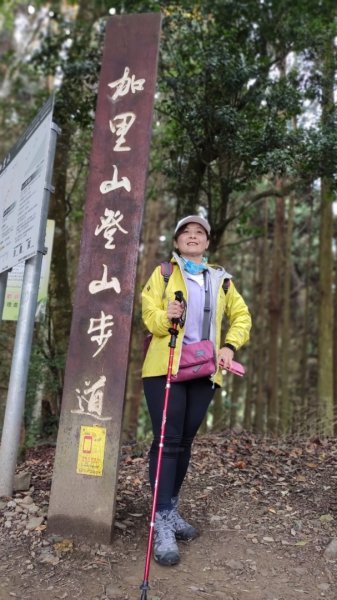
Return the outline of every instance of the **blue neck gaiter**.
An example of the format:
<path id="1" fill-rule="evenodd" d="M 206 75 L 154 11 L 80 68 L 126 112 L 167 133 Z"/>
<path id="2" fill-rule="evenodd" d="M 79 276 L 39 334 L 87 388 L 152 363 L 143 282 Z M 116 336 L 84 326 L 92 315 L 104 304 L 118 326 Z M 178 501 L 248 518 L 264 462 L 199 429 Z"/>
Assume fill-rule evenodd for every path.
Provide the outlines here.
<path id="1" fill-rule="evenodd" d="M 184 265 L 184 270 L 188 273 L 194 275 L 200 274 L 201 273 L 205 270 L 207 270 L 207 258 L 205 257 L 204 256 L 201 263 L 196 263 L 183 257 L 182 258 Z"/>

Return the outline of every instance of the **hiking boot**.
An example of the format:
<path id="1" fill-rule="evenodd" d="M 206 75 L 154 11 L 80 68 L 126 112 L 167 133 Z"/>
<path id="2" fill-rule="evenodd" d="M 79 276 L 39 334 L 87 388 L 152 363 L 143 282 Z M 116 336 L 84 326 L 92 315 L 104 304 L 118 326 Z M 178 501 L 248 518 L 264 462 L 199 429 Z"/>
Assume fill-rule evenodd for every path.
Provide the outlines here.
<path id="1" fill-rule="evenodd" d="M 175 535 L 178 540 L 189 541 L 193 540 L 199 535 L 197 530 L 182 517 L 178 511 L 178 496 L 171 498 L 173 518 L 174 525 Z"/>
<path id="2" fill-rule="evenodd" d="M 168 566 L 177 564 L 180 559 L 179 552 L 175 537 L 175 533 L 173 515 L 173 510 L 163 510 L 165 511 L 156 512 L 155 518 L 154 535 L 154 559 L 161 565 Z"/>

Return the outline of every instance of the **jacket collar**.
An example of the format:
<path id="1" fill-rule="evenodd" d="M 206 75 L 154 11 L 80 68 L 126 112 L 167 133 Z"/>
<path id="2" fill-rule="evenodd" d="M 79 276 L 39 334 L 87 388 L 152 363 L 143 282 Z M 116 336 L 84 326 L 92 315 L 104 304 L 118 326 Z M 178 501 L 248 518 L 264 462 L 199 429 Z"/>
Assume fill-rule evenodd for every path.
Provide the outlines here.
<path id="1" fill-rule="evenodd" d="M 218 279 L 231 279 L 232 275 L 225 270 L 222 266 L 209 264 L 208 266 L 208 270 L 210 274 L 211 278 Z M 175 252 L 173 252 L 171 262 L 176 263 L 177 263 L 183 272 L 184 268 L 183 262 L 179 255 Z"/>

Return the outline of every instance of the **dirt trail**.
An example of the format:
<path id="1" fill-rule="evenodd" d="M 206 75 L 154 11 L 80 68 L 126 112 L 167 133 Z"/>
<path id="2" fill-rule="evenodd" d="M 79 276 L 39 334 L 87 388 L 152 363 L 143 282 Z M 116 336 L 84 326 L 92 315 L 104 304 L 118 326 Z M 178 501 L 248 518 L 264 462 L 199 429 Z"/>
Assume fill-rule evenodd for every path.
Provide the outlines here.
<path id="1" fill-rule="evenodd" d="M 167 568 L 151 563 L 149 600 L 209 600 L 306 600 L 337 600 L 337 553 L 327 556 L 326 549 L 336 536 L 336 481 L 337 445 L 336 441 L 275 445 L 243 435 L 235 437 L 229 434 L 199 438 L 195 445 L 193 459 L 182 502 L 182 511 L 200 530 L 200 537 L 190 543 L 180 543 L 181 561 L 177 567 Z M 50 535 L 45 525 L 54 449 L 50 448 L 35 450 L 19 470 L 33 471 L 32 486 L 28 492 L 15 494 L 13 499 L 2 499 L 0 518 L 0 599 L 43 600 L 71 599 L 92 600 L 139 600 L 143 574 L 148 531 L 149 495 L 146 472 L 146 455 L 125 446 L 123 453 L 114 537 L 111 546 L 89 545 L 85 540 L 63 539 Z"/>

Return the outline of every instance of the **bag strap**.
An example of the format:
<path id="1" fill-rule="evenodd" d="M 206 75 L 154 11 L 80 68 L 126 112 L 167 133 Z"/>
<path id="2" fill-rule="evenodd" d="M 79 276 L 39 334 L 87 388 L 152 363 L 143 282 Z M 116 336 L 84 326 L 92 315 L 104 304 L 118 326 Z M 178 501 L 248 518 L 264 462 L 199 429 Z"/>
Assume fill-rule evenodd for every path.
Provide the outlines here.
<path id="1" fill-rule="evenodd" d="M 165 284 L 165 286 L 167 285 L 170 277 L 173 271 L 173 266 L 172 262 L 165 261 L 161 263 L 161 275 L 163 276 Z"/>
<path id="2" fill-rule="evenodd" d="M 207 274 L 206 276 L 207 271 L 204 271 L 205 296 L 204 312 L 202 328 L 202 340 L 208 340 L 210 332 L 210 313 L 211 309 L 210 304 L 210 286 L 206 284 L 208 283 L 206 280 Z M 223 290 L 226 295 L 230 285 L 231 280 L 228 278 L 223 280 Z"/>
<path id="3" fill-rule="evenodd" d="M 173 271 L 173 266 L 172 262 L 171 262 L 166 261 L 162 262 L 160 266 L 161 268 L 161 275 L 163 276 L 164 282 L 164 289 L 162 297 L 163 299 L 165 295 L 165 290 L 168 283 L 170 277 Z"/>
<path id="4" fill-rule="evenodd" d="M 211 310 L 210 301 L 210 286 L 207 280 L 208 276 L 207 275 L 207 271 L 204 271 L 205 298 L 204 309 L 203 321 L 202 328 L 202 333 L 201 340 L 208 340 L 210 332 L 210 320 L 211 322 L 210 315 Z"/>
<path id="5" fill-rule="evenodd" d="M 229 287 L 230 287 L 231 279 L 227 278 L 225 278 L 223 282 L 223 284 L 222 286 L 225 294 L 227 294 Z"/>

